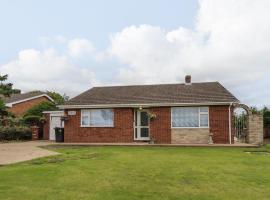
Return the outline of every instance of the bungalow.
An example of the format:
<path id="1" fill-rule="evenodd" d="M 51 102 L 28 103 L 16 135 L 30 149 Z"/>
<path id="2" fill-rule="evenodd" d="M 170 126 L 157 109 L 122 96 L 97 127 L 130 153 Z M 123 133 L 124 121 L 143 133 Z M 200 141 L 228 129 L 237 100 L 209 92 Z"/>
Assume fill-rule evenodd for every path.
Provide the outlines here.
<path id="1" fill-rule="evenodd" d="M 53 99 L 45 93 L 44 92 L 36 91 L 32 91 L 34 92 L 30 92 L 18 94 L 13 94 L 9 97 L 2 97 L 4 100 L 6 106 L 10 112 L 19 117 L 23 116 L 25 113 L 27 111 L 34 106 L 46 101 L 49 102 L 53 102 Z"/>
<path id="2" fill-rule="evenodd" d="M 191 76 L 186 76 L 184 84 L 168 84 L 146 85 L 95 87 L 71 99 L 59 108 L 63 109 L 65 117 L 65 142 L 113 143 L 125 143 L 149 141 L 153 141 L 156 143 L 196 143 L 201 144 L 209 142 L 210 134 L 214 143 L 233 143 L 234 136 L 232 126 L 232 120 L 233 104 L 239 103 L 239 100 L 234 96 L 218 82 L 213 82 L 191 83 Z"/>

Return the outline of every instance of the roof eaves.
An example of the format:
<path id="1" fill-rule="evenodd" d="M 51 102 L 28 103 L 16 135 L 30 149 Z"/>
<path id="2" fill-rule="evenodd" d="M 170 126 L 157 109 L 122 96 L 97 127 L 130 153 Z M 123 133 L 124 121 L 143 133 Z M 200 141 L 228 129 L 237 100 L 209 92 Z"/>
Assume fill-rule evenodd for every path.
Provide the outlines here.
<path id="1" fill-rule="evenodd" d="M 21 103 L 27 101 L 35 99 L 40 97 L 44 97 L 43 96 L 48 98 L 50 101 L 54 102 L 54 101 L 49 95 L 45 94 L 40 94 L 42 95 L 39 95 L 28 98 L 16 101 L 11 102 L 4 104 L 8 107 L 11 107 L 15 104 Z"/>

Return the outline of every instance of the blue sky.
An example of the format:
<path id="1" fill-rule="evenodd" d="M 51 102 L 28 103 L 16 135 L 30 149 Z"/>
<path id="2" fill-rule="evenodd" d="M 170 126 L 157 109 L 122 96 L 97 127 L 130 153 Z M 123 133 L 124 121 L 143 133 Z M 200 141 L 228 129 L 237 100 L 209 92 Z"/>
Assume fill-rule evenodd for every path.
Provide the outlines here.
<path id="1" fill-rule="evenodd" d="M 8 74 L 15 87 L 20 88 L 24 92 L 32 90 L 53 90 L 61 93 L 65 93 L 72 97 L 93 86 L 102 85 L 169 83 L 182 83 L 186 74 L 191 74 L 193 82 L 210 81 L 219 81 L 244 103 L 257 106 L 270 105 L 270 79 L 270 37 L 270 0 L 255 1 L 251 0 L 159 0 L 131 0 L 127 1 L 121 0 L 108 1 L 102 0 L 83 1 L 45 0 L 11 0 L 0 2 L 0 74 Z"/>
<path id="2" fill-rule="evenodd" d="M 50 0 L 43 1 L 39 0 L 13 0 L 9 1 L 1 1 L 0 12 L 1 35 L 0 42 L 0 62 L 5 62 L 15 57 L 14 52 L 18 52 L 22 49 L 27 48 L 39 48 L 38 38 L 42 36 L 51 36 L 60 35 L 71 38 L 75 37 L 86 38 L 92 41 L 97 48 L 105 48 L 109 42 L 108 36 L 128 26 L 133 25 L 148 24 L 160 26 L 168 30 L 178 28 L 180 25 L 192 28 L 194 24 L 194 18 L 198 5 L 197 1 L 193 0 L 171 0 L 167 1 L 161 0 L 138 0 L 134 1 L 118 0 L 111 1 L 105 0 L 56 0 L 58 1 Z"/>

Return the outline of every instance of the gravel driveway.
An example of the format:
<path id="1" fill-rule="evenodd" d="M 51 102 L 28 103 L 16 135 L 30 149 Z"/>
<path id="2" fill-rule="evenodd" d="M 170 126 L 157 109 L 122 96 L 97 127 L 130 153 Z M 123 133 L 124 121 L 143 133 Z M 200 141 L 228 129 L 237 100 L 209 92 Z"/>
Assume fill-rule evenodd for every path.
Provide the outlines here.
<path id="1" fill-rule="evenodd" d="M 40 148 L 38 147 L 43 146 L 44 146 L 48 145 L 53 143 L 52 142 L 46 141 L 32 141 L 28 142 L 24 142 L 4 143 L 0 143 L 0 165 L 4 165 L 9 164 L 20 162 L 30 160 L 37 158 L 42 157 L 53 155 L 57 155 L 59 153 Z"/>

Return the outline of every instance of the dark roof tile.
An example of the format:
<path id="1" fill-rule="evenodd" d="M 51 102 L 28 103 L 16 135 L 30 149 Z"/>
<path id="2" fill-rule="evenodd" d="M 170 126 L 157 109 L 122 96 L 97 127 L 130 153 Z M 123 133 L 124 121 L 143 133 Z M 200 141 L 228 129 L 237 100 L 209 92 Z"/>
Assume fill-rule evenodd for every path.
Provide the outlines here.
<path id="1" fill-rule="evenodd" d="M 164 103 L 209 103 L 214 102 L 218 103 L 225 102 L 238 102 L 238 99 L 234 96 L 218 82 L 206 82 L 202 83 L 192 83 L 191 85 L 181 84 L 171 84 L 149 85 L 118 86 L 98 87 L 94 87 L 71 99 L 64 104 L 66 105 L 89 105 L 112 104 L 141 104 Z"/>
<path id="2" fill-rule="evenodd" d="M 1 97 L 3 98 L 5 103 L 11 103 L 19 101 L 30 98 L 41 95 L 46 94 L 45 92 L 37 91 L 33 92 L 31 92 L 19 94 L 13 94 L 9 97 Z"/>

